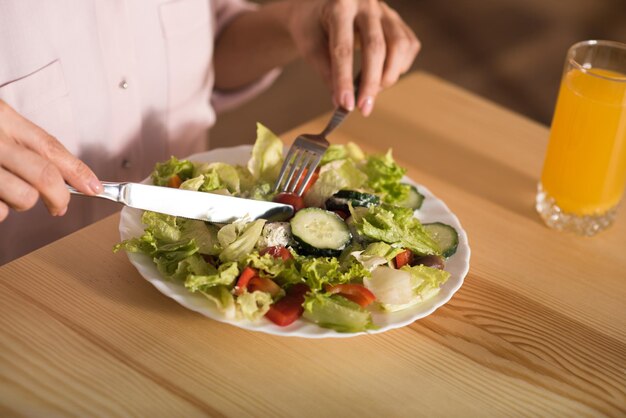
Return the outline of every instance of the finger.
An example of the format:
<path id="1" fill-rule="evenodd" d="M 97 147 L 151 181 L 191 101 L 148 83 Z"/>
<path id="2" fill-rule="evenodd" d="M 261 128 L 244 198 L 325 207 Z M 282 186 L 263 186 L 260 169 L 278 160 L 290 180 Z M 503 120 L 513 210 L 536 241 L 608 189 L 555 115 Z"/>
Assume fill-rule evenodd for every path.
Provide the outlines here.
<path id="1" fill-rule="evenodd" d="M 97 177 L 86 164 L 74 156 L 56 139 L 37 126 L 26 119 L 5 104 L 0 111 L 1 116 L 5 129 L 5 133 L 17 142 L 23 144 L 27 147 L 43 157 L 48 159 L 57 167 L 63 178 L 70 184 L 80 191 L 90 195 L 96 194 L 102 191 L 102 186 Z"/>
<path id="2" fill-rule="evenodd" d="M 24 211 L 32 208 L 36 203 L 39 197 L 39 194 L 36 189 L 23 180 L 17 177 L 13 174 L 2 168 L 0 168 L 0 200 L 4 203 L 17 211 Z"/>
<path id="3" fill-rule="evenodd" d="M 357 104 L 364 116 L 368 116 L 371 112 L 373 108 L 374 100 L 380 89 L 386 50 L 384 34 L 381 23 L 380 18 L 374 14 L 370 14 L 357 16 L 357 27 L 360 35 L 362 48 L 362 65 L 361 72 L 362 74 L 359 98 L 357 100 Z"/>
<path id="4" fill-rule="evenodd" d="M 410 44 L 409 48 L 409 52 L 406 56 L 406 60 L 401 72 L 403 74 L 409 71 L 421 49 L 421 42 L 410 27 L 403 22 L 401 22 L 401 25 L 405 31 L 409 40 Z"/>
<path id="5" fill-rule="evenodd" d="M 1 172 L 0 183 L 2 190 L 0 198 L 18 211 L 31 209 L 35 204 L 40 195 L 52 215 L 60 215 L 64 213 L 69 202 L 69 193 L 60 172 L 53 163 L 32 151 L 17 144 L 4 141 L 0 143 L 0 160 Z"/>
<path id="6" fill-rule="evenodd" d="M 7 217 L 9 213 L 9 207 L 5 203 L 0 200 L 0 222 L 4 221 Z"/>
<path id="7" fill-rule="evenodd" d="M 328 31 L 329 43 L 329 53 L 330 57 L 333 98 L 336 103 L 349 110 L 353 109 L 355 105 L 353 86 L 352 80 L 353 68 L 354 20 L 356 11 L 352 3 L 342 2 L 338 2 L 332 13 L 329 17 Z"/>
<path id="8" fill-rule="evenodd" d="M 394 12 L 387 8 L 383 8 L 383 14 L 382 25 L 387 47 L 387 52 L 381 82 L 382 88 L 386 88 L 396 83 L 401 74 L 406 71 L 408 61 L 410 66 L 413 61 L 414 57 L 411 47 L 412 43 L 402 22 L 398 17 L 394 16 Z"/>

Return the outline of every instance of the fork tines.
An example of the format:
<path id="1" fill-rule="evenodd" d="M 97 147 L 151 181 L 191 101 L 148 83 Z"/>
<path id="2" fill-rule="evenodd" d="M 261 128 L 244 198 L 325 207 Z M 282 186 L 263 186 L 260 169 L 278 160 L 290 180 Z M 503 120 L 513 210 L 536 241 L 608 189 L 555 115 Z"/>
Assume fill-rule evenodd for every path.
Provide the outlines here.
<path id="1" fill-rule="evenodd" d="M 289 193 L 294 193 L 300 196 L 304 191 L 308 183 L 319 164 L 327 147 L 320 143 L 304 136 L 299 136 L 290 148 L 282 167 L 275 185 L 274 191 L 281 191 Z"/>

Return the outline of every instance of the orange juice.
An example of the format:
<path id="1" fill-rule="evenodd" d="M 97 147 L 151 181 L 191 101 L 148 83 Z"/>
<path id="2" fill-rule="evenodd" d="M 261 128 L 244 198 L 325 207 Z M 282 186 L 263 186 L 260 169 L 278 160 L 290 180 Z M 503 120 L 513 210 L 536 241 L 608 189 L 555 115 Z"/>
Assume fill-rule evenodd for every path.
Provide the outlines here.
<path id="1" fill-rule="evenodd" d="M 553 198 L 562 211 L 578 215 L 600 215 L 615 207 L 619 202 L 626 183 L 626 75 L 599 69 L 590 69 L 585 72 L 573 68 L 564 75 L 552 124 L 550 138 L 541 179 L 541 184 L 545 192 Z"/>

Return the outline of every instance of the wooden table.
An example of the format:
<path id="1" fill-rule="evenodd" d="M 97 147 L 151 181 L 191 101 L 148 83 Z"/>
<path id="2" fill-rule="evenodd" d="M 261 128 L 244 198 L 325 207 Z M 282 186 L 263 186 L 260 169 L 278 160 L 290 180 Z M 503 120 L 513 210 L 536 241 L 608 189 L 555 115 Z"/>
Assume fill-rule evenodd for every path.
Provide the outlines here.
<path id="1" fill-rule="evenodd" d="M 548 230 L 534 212 L 533 201 L 547 138 L 547 129 L 427 74 L 413 74 L 381 96 L 374 114 L 368 120 L 354 116 L 332 137 L 335 142 L 356 141 L 367 151 L 384 151 L 390 145 L 412 178 L 424 184 L 447 203 L 465 226 L 472 249 L 471 268 L 464 285 L 445 307 L 407 327 L 372 336 L 318 340 L 278 337 L 243 330 L 207 319 L 163 296 L 139 275 L 123 254 L 113 254 L 110 249 L 119 240 L 117 214 L 0 268 L 0 415 L 155 416 L 455 416 L 625 416 L 626 410 L 626 210 L 622 210 L 613 228 L 591 239 Z M 323 116 L 282 136 L 289 140 L 301 131 L 318 131 L 327 119 Z"/>

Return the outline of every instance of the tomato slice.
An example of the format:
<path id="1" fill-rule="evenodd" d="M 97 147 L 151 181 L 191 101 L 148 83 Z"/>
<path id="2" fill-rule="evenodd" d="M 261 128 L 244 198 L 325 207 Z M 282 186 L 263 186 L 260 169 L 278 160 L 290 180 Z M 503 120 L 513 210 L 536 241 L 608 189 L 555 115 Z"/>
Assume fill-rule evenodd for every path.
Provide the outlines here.
<path id="1" fill-rule="evenodd" d="M 359 284 L 339 284 L 335 285 L 330 285 L 325 287 L 326 292 L 333 294 L 338 294 L 358 304 L 362 307 L 366 307 L 375 301 L 376 297 L 371 291 L 364 286 Z"/>
<path id="2" fill-rule="evenodd" d="M 260 255 L 269 254 L 275 258 L 281 258 L 285 261 L 294 257 L 288 249 L 283 246 L 271 246 L 259 251 Z"/>
<path id="3" fill-rule="evenodd" d="M 169 178 L 168 183 L 168 187 L 175 188 L 179 188 L 182 183 L 182 179 L 176 174 L 175 174 Z"/>
<path id="4" fill-rule="evenodd" d="M 414 258 L 414 254 L 411 250 L 407 249 L 405 249 L 405 250 L 397 255 L 396 254 L 395 260 L 395 264 L 396 268 L 400 268 L 405 265 L 409 264 L 409 266 L 412 262 Z"/>
<path id="5" fill-rule="evenodd" d="M 303 195 L 307 193 L 307 192 L 317 180 L 319 177 L 319 170 L 316 169 L 309 180 L 305 187 L 303 191 Z M 309 170 L 305 168 L 302 174 L 301 179 L 298 184 L 296 190 L 297 190 L 301 187 L 302 181 L 306 176 L 308 171 Z"/>
<path id="6" fill-rule="evenodd" d="M 256 276 L 258 277 L 258 271 L 252 267 L 246 266 L 238 278 L 234 291 L 235 295 L 241 295 L 248 285 L 251 279 Z"/>
<path id="7" fill-rule="evenodd" d="M 290 205 L 294 207 L 294 212 L 304 208 L 304 202 L 302 197 L 292 193 L 279 193 L 273 198 L 274 202 L 286 204 Z"/>
<path id="8" fill-rule="evenodd" d="M 281 291 L 280 286 L 270 279 L 265 277 L 253 276 L 249 281 L 247 288 L 248 292 L 261 291 L 266 292 L 270 294 L 274 297 L 278 295 Z"/>
<path id="9" fill-rule="evenodd" d="M 291 324 L 301 316 L 304 310 L 303 305 L 306 293 L 309 291 L 309 287 L 305 284 L 301 283 L 293 286 L 287 290 L 286 296 L 271 305 L 269 311 L 264 315 L 272 322 L 280 326 L 286 326 Z"/>

